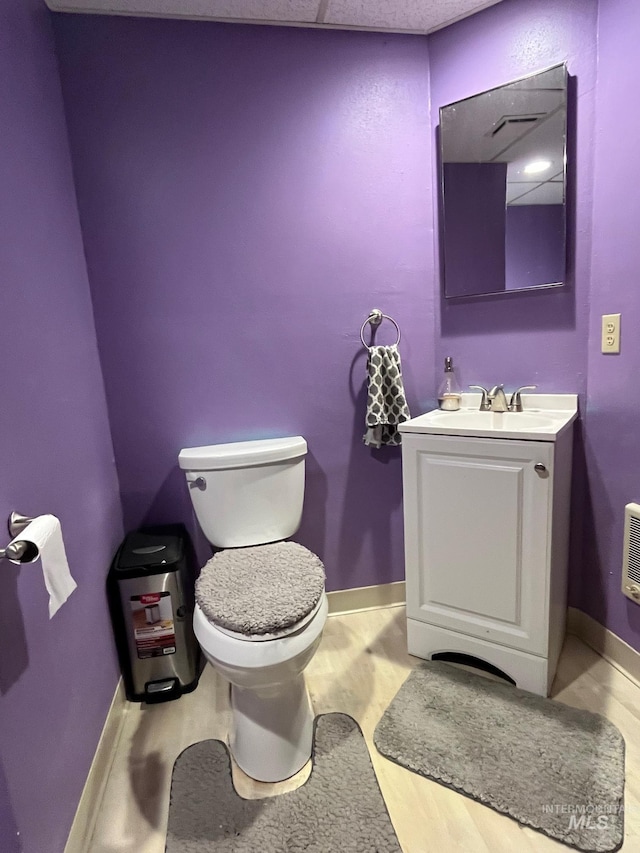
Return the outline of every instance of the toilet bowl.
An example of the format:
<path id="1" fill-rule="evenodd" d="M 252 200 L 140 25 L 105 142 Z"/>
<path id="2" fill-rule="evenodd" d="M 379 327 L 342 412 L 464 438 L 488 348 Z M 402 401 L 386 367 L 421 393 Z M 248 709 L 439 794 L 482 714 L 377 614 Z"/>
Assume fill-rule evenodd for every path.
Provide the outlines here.
<path id="1" fill-rule="evenodd" d="M 298 772 L 311 757 L 314 715 L 303 673 L 319 645 L 328 612 L 322 563 L 314 554 L 298 544 L 284 541 L 299 527 L 304 491 L 304 457 L 308 448 L 302 436 L 183 449 L 178 460 L 185 473 L 199 524 L 213 545 L 223 548 L 204 566 L 196 585 L 194 631 L 206 659 L 231 685 L 232 724 L 229 739 L 230 750 L 239 767 L 253 779 L 268 782 L 282 781 Z"/>
<path id="2" fill-rule="evenodd" d="M 239 767 L 248 775 L 257 780 L 268 782 L 280 781 L 293 775 L 305 765 L 311 755 L 314 716 L 303 673 L 319 645 L 328 610 L 326 595 L 322 595 L 311 620 L 306 620 L 304 625 L 277 639 L 258 641 L 234 635 L 215 626 L 196 604 L 194 615 L 194 631 L 205 657 L 231 685 L 232 728 L 229 738 L 230 749 Z"/>

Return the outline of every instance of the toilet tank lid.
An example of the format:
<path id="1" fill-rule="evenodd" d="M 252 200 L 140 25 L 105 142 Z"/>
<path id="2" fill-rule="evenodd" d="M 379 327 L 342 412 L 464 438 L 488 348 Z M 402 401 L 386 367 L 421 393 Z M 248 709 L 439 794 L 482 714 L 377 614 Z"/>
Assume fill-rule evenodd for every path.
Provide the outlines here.
<path id="1" fill-rule="evenodd" d="M 300 436 L 237 442 L 182 449 L 178 455 L 180 469 L 195 471 L 226 469 L 265 464 L 293 459 L 307 455 L 307 444 L 304 438 Z"/>

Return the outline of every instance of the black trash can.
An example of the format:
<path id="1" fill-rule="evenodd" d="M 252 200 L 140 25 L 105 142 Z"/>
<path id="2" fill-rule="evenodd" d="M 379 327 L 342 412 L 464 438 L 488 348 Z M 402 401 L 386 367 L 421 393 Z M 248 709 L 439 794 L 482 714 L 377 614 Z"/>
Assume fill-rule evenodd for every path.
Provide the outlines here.
<path id="1" fill-rule="evenodd" d="M 196 688 L 201 668 L 199 647 L 192 628 L 195 572 L 193 549 L 187 532 L 183 525 L 168 525 L 129 533 L 116 554 L 108 574 L 107 589 L 117 648 L 127 696 L 130 701 L 160 702 L 176 698 Z"/>

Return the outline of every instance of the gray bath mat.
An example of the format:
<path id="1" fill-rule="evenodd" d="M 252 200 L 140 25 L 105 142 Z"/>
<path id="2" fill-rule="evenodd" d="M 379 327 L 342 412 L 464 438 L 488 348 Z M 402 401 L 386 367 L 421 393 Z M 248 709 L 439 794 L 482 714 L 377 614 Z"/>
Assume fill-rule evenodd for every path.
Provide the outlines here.
<path id="1" fill-rule="evenodd" d="M 624 739 L 616 727 L 601 716 L 567 706 L 439 662 L 425 662 L 412 672 L 379 722 L 374 735 L 375 745 L 383 755 L 404 767 L 451 788 L 568 845 L 584 851 L 615 851 L 623 844 Z"/>
<path id="2" fill-rule="evenodd" d="M 273 797 L 256 800 L 244 800 L 235 791 L 232 781 L 229 755 L 226 746 L 219 740 L 207 740 L 187 748 L 176 760 L 172 780 L 166 853 L 203 853 L 207 851 L 243 853 L 365 853 L 400 853 L 400 848 L 376 779 L 367 747 L 357 723 L 350 717 L 340 714 L 326 714 L 315 719 L 313 769 L 307 782 L 296 790 Z"/>

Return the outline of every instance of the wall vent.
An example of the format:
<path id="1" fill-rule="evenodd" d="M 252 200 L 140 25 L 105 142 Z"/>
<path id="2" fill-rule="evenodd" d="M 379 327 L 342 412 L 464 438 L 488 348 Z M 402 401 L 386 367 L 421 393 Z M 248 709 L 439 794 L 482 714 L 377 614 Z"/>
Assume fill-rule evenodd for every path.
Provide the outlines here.
<path id="1" fill-rule="evenodd" d="M 625 506 L 625 518 L 623 552 L 622 583 L 622 591 L 628 598 L 640 604 L 640 504 L 630 503 Z"/>

